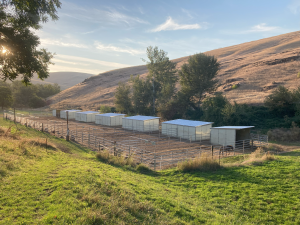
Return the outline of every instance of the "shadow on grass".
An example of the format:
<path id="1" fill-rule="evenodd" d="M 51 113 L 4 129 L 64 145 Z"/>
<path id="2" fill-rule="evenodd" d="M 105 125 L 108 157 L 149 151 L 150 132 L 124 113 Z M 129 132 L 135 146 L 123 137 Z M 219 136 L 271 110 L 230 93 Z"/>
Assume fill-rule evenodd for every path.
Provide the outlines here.
<path id="1" fill-rule="evenodd" d="M 300 150 L 296 150 L 294 151 L 282 153 L 276 156 L 292 156 L 299 157 L 300 155 Z"/>

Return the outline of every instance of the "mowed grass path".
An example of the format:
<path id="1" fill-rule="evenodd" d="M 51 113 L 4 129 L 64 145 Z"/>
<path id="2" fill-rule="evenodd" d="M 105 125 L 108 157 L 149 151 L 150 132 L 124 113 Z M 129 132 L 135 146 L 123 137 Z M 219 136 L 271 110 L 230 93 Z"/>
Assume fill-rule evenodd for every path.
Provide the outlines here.
<path id="1" fill-rule="evenodd" d="M 52 147 L 46 151 L 45 147 L 30 145 L 25 152 L 17 139 L 0 140 L 0 163 L 10 165 L 8 160 L 15 162 L 0 177 L 0 224 L 202 224 L 300 224 L 300 150 L 276 157 L 275 161 L 266 162 L 258 166 L 230 167 L 214 172 L 183 173 L 173 169 L 151 174 L 141 174 L 132 169 L 112 166 L 98 161 L 94 153 L 73 143 L 69 143 L 46 134 L 20 126 L 22 138 L 39 138 L 40 142 L 47 137 Z M 0 125 L 6 127 L 11 123 L 0 120 Z"/>

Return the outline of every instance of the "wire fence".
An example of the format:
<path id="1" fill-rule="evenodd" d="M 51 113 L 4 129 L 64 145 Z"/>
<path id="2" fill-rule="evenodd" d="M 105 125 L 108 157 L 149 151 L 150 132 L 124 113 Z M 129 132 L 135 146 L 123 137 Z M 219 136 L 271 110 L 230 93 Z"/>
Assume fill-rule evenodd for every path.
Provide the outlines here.
<path id="1" fill-rule="evenodd" d="M 88 148 L 94 151 L 108 150 L 110 154 L 117 156 L 122 156 L 126 158 L 131 157 L 136 162 L 145 164 L 154 170 L 159 170 L 168 168 L 186 160 L 208 157 L 220 161 L 221 158 L 234 156 L 244 154 L 248 154 L 254 151 L 258 147 L 268 145 L 268 139 L 266 135 L 251 135 L 251 139 L 237 141 L 232 145 L 220 146 L 222 145 L 211 145 L 209 141 L 202 141 L 182 140 L 181 137 L 174 137 L 163 135 L 160 131 L 156 132 L 150 131 L 146 132 L 130 131 L 119 128 L 106 127 L 102 125 L 88 124 L 72 121 L 67 125 L 66 121 L 58 119 L 54 120 L 46 116 L 31 116 L 22 114 L 16 115 L 12 112 L 5 112 L 3 115 L 5 119 L 13 121 L 34 129 L 54 135 L 59 138 L 66 138 L 67 135 L 70 140 Z"/>

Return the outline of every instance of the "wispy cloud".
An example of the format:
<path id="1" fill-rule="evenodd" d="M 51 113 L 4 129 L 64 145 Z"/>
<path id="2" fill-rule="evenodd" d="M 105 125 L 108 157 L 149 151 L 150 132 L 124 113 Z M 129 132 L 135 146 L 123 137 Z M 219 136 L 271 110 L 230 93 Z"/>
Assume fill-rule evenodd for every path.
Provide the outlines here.
<path id="1" fill-rule="evenodd" d="M 104 66 L 116 68 L 129 67 L 133 65 L 124 64 L 113 62 L 104 61 L 98 60 L 87 58 L 74 56 L 58 54 L 58 55 L 55 56 L 55 58 L 59 58 L 65 60 L 79 62 L 86 62 L 96 64 L 102 66 Z"/>
<path id="2" fill-rule="evenodd" d="M 190 11 L 183 8 L 182 9 L 181 8 L 182 12 L 186 14 L 189 18 L 189 19 L 193 19 L 194 17 Z"/>
<path id="3" fill-rule="evenodd" d="M 294 0 L 288 5 L 288 9 L 294 14 L 298 14 L 300 11 L 300 0 Z"/>
<path id="4" fill-rule="evenodd" d="M 202 27 L 198 24 L 179 24 L 174 21 L 170 16 L 166 21 L 166 22 L 162 24 L 151 30 L 149 31 L 152 32 L 157 32 L 169 30 L 186 30 L 195 29 L 199 29 Z"/>
<path id="5" fill-rule="evenodd" d="M 78 65 L 84 66 L 88 66 L 91 64 L 77 62 L 64 60 L 59 59 L 55 58 L 54 58 L 51 60 L 55 63 L 61 63 L 65 64 Z"/>
<path id="6" fill-rule="evenodd" d="M 103 44 L 99 42 L 95 42 L 95 45 L 97 49 L 106 51 L 117 52 L 124 53 L 128 53 L 132 55 L 139 55 L 145 53 L 145 51 L 129 48 L 123 48 L 111 45 L 103 45 Z"/>
<path id="7" fill-rule="evenodd" d="M 65 4 L 64 2 L 65 8 L 66 10 L 60 13 L 60 15 L 70 17 L 79 20 L 92 23 L 98 23 L 107 25 L 108 24 L 127 24 L 128 26 L 132 26 L 136 24 L 148 24 L 150 23 L 138 17 L 131 16 L 121 12 L 111 7 L 106 7 L 106 9 L 86 8 L 79 6 L 73 3 L 67 2 Z M 124 6 L 122 9 L 125 10 Z"/>
<path id="8" fill-rule="evenodd" d="M 279 28 L 280 27 L 269 26 L 268 27 L 266 23 L 262 23 L 257 25 L 256 25 L 252 27 L 251 28 L 251 29 L 244 32 L 245 33 L 260 32 L 264 32 L 273 31 Z"/>
<path id="9" fill-rule="evenodd" d="M 75 43 L 64 42 L 59 40 L 51 39 L 40 39 L 42 45 L 50 45 L 66 47 L 84 48 L 88 48 L 88 46 L 83 44 Z"/>

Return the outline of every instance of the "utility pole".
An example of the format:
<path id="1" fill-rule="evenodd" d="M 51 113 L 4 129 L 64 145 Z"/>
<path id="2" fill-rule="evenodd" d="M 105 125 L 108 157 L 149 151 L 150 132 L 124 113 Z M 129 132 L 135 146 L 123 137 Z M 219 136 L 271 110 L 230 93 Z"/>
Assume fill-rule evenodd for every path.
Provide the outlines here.
<path id="1" fill-rule="evenodd" d="M 154 72 L 153 74 L 153 114 L 155 117 L 155 89 L 154 80 L 155 82 L 154 77 Z"/>

